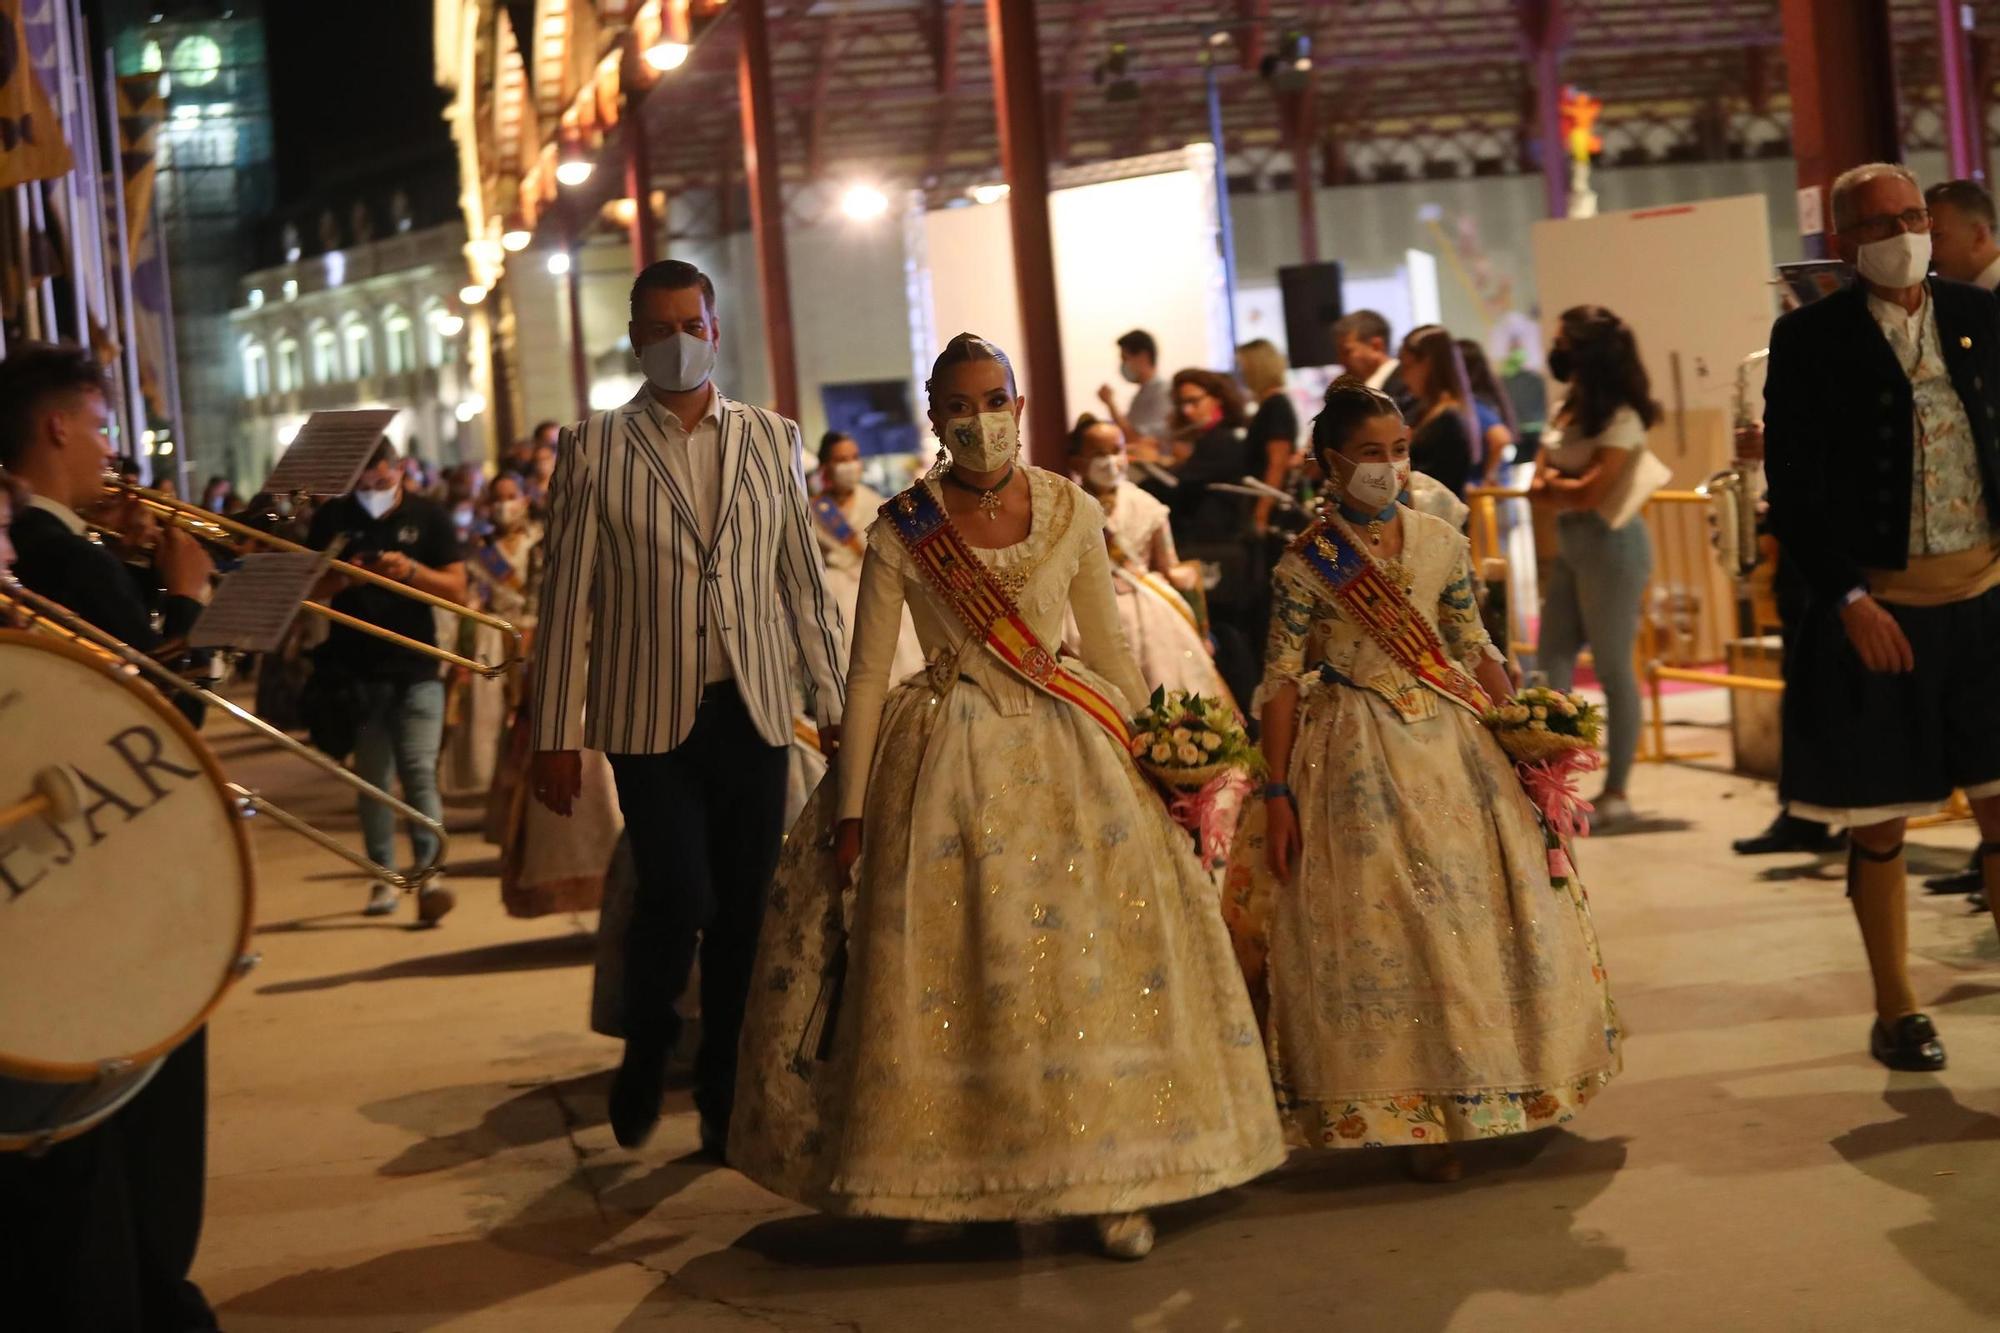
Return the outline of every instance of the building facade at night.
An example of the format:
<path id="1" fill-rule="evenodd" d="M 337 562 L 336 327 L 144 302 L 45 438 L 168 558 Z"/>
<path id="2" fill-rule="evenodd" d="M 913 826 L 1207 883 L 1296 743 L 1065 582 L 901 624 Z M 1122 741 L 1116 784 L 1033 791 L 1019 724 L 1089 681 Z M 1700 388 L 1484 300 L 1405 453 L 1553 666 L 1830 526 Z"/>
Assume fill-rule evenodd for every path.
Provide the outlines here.
<path id="1" fill-rule="evenodd" d="M 261 479 L 313 411 L 374 407 L 402 409 L 389 432 L 400 446 L 433 464 L 446 465 L 485 458 L 484 407 L 469 366 L 469 323 L 459 302 L 466 279 L 463 225 L 453 223 L 400 231 L 401 219 L 380 239 L 350 239 L 325 217 L 326 239 L 339 241 L 310 254 L 288 246 L 298 257 L 250 272 L 236 284 L 228 364 L 239 419 L 239 451 L 248 476 Z"/>

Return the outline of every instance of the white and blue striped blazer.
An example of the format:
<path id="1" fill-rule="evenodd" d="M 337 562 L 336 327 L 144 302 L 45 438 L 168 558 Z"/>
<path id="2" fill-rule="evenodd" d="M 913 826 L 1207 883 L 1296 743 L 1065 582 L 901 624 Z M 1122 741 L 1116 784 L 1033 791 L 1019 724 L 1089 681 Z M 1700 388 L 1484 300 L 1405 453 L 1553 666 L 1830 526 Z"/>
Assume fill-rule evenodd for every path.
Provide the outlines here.
<path id="1" fill-rule="evenodd" d="M 534 684 L 535 747 L 546 750 L 589 748 L 611 753 L 661 753 L 679 746 L 693 726 L 711 652 L 725 650 L 753 724 L 770 745 L 786 745 L 793 737 L 794 683 L 803 664 L 811 707 L 821 724 L 839 723 L 844 698 L 841 613 L 824 586 L 822 561 L 811 529 L 799 427 L 773 412 L 719 398 L 722 495 L 714 544 L 704 545 L 682 470 L 666 463 L 667 438 L 649 410 L 643 386 L 631 402 L 593 415 L 564 432 L 552 485 Z"/>

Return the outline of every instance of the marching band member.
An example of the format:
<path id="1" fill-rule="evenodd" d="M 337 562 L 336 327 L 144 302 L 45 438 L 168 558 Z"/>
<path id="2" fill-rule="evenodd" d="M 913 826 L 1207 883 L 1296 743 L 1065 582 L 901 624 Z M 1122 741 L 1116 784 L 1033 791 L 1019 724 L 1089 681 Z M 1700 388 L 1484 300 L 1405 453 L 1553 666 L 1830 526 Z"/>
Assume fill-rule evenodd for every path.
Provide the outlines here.
<path id="1" fill-rule="evenodd" d="M 951 461 L 890 502 L 869 535 L 850 672 L 849 749 L 786 842 L 749 994 L 729 1161 L 775 1192 L 836 1214 L 941 1221 L 1093 1217 L 1106 1253 L 1136 1259 L 1152 1248 L 1149 1208 L 1225 1189 L 1274 1167 L 1284 1155 L 1253 1019 L 1207 876 L 1131 758 L 1126 720 L 1146 690 L 1121 638 L 1098 506 L 1072 482 L 1018 462 L 1021 399 L 1003 353 L 963 333 L 940 354 L 928 385 L 931 418 Z M 926 674 L 890 690 L 889 663 L 906 601 L 932 660 Z M 1087 666 L 1056 658 L 1052 644 L 1073 609 Z"/>
<path id="2" fill-rule="evenodd" d="M 1544 832 L 1506 754 L 1480 721 L 1490 700 L 1508 698 L 1512 687 L 1475 607 L 1467 540 L 1447 523 L 1396 503 L 1409 477 L 1410 429 L 1388 396 L 1351 381 L 1333 386 L 1313 427 L 1313 446 L 1335 502 L 1293 545 L 1274 574 L 1274 611 L 1260 704 L 1271 781 L 1239 840 L 1224 902 L 1255 988 L 1268 996 L 1267 1044 L 1280 1104 L 1298 1138 L 1317 1148 L 1407 1145 L 1420 1180 L 1456 1180 L 1462 1170 L 1451 1143 L 1542 1128 L 1570 1119 L 1620 1068 L 1619 1034 L 1587 905 L 1574 876 L 1553 884 Z"/>
<path id="3" fill-rule="evenodd" d="M 0 1306 L 22 1326 L 53 1333 L 92 1333 L 132 1329 L 213 1330 L 216 1319 L 200 1289 L 187 1278 L 201 1238 L 206 1128 L 206 1027 L 168 1054 L 151 1080 L 107 1121 L 38 1155 L 0 1153 Z M 191 629 L 213 568 L 204 550 L 179 529 L 163 528 L 152 559 L 165 587 L 164 636 L 157 632 L 123 562 L 89 538 L 79 514 L 102 495 L 111 417 L 101 370 L 89 353 L 69 347 L 31 344 L 14 348 L 0 365 L 0 465 L 29 492 L 10 523 L 15 575 L 24 587 L 48 597 L 143 652 Z"/>

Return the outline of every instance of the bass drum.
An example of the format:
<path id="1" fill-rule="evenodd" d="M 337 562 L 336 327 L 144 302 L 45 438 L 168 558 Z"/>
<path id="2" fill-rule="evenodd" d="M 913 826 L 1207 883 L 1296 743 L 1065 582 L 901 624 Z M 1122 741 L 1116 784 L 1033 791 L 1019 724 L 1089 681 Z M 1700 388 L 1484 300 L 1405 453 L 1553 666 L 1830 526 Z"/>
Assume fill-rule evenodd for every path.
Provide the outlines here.
<path id="1" fill-rule="evenodd" d="M 54 766 L 72 781 L 77 802 L 66 818 L 42 814 L 0 831 L 0 1150 L 35 1149 L 89 1130 L 131 1099 L 153 1075 L 162 1059 L 197 1030 L 247 964 L 253 913 L 253 863 L 239 807 L 215 759 L 190 725 L 161 695 L 102 654 L 49 636 L 0 630 L 0 808 L 25 798 L 32 777 Z"/>

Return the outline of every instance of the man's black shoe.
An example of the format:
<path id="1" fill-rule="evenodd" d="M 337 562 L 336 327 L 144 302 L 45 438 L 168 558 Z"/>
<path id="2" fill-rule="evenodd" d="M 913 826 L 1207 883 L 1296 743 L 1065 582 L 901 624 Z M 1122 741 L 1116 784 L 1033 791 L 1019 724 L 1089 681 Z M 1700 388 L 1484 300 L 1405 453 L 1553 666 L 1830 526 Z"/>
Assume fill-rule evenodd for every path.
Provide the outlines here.
<path id="1" fill-rule="evenodd" d="M 1978 893 L 1982 887 L 1982 875 L 1977 868 L 1965 872 L 1928 878 L 1923 882 L 1927 892 L 1934 895 L 1964 895 Z"/>
<path id="2" fill-rule="evenodd" d="M 624 1057 L 614 1079 L 609 1097 L 608 1112 L 616 1140 L 621 1147 L 633 1150 L 644 1145 L 658 1123 L 663 1099 L 667 1057 L 655 1044 L 628 1041 Z"/>
<path id="3" fill-rule="evenodd" d="M 1946 1054 L 1932 1022 L 1926 1014 L 1905 1015 L 1887 1026 L 1878 1019 L 1871 1032 L 1870 1049 L 1874 1058 L 1891 1069 L 1907 1072 L 1934 1072 L 1946 1068 Z"/>
<path id="4" fill-rule="evenodd" d="M 1846 833 L 1832 833 L 1825 824 L 1803 819 L 1781 812 L 1764 832 L 1756 836 L 1735 841 L 1731 846 L 1737 855 L 1763 855 L 1787 853 L 1805 853 L 1818 854 L 1836 852 L 1846 848 Z"/>
<path id="5" fill-rule="evenodd" d="M 701 1154 L 719 1163 L 725 1162 L 728 1136 L 727 1126 L 703 1114 L 699 1121 L 700 1148 Z"/>

